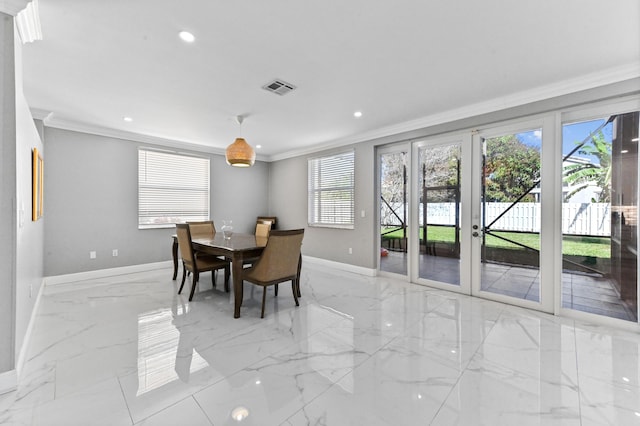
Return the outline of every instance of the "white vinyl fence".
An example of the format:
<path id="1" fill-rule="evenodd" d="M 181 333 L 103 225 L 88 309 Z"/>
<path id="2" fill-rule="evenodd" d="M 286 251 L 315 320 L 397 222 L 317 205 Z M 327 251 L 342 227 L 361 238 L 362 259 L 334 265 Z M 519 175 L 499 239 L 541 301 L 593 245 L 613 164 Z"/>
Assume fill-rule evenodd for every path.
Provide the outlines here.
<path id="1" fill-rule="evenodd" d="M 610 236 L 610 205 L 606 203 L 563 203 L 562 218 L 562 232 L 566 234 L 579 235 Z M 490 228 L 496 230 L 530 232 L 540 232 L 541 209 L 540 203 L 517 203 L 496 222 Z M 455 225 L 455 203 L 444 203 L 429 203 L 427 213 L 427 225 Z M 496 203 L 486 203 L 487 226 L 491 223 L 511 205 L 511 203 Z M 383 205 L 381 224 L 386 225 L 400 225 L 400 221 L 393 215 L 387 206 Z M 403 203 L 391 203 L 399 217 L 403 217 Z M 423 223 L 423 209 L 420 205 L 420 223 Z"/>

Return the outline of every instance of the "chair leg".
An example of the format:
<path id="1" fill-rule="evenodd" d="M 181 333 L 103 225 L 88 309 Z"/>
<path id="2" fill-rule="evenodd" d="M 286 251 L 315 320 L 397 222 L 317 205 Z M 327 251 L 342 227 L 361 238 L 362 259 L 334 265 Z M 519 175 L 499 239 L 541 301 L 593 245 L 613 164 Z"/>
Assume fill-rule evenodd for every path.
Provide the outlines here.
<path id="1" fill-rule="evenodd" d="M 191 302 L 194 295 L 196 286 L 198 281 L 199 275 L 200 274 L 196 271 L 193 272 L 192 280 L 192 284 L 191 291 L 189 299 Z"/>
<path id="2" fill-rule="evenodd" d="M 186 268 L 183 261 L 183 275 L 181 285 L 179 289 L 178 294 L 181 294 L 182 289 L 183 289 L 186 277 Z"/>
<path id="3" fill-rule="evenodd" d="M 265 300 L 266 298 L 266 286 L 263 286 L 263 292 L 262 303 L 261 318 L 264 318 Z"/>
<path id="4" fill-rule="evenodd" d="M 294 298 L 296 306 L 299 306 L 299 303 L 297 293 L 297 288 L 296 281 L 295 279 L 291 281 L 292 287 L 292 291 Z"/>
<path id="5" fill-rule="evenodd" d="M 299 256 L 298 267 L 297 271 L 296 282 L 297 296 L 300 297 L 301 297 L 300 286 L 300 278 L 301 272 L 302 258 L 301 253 Z"/>

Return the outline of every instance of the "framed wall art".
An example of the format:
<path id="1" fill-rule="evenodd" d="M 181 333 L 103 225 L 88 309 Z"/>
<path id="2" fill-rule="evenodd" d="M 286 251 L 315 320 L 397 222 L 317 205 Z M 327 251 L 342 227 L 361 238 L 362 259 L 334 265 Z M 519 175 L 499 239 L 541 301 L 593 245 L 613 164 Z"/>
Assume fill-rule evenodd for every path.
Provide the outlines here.
<path id="1" fill-rule="evenodd" d="M 43 202 L 44 164 L 43 158 L 37 148 L 32 149 L 32 220 L 36 221 L 42 217 L 43 213 Z"/>

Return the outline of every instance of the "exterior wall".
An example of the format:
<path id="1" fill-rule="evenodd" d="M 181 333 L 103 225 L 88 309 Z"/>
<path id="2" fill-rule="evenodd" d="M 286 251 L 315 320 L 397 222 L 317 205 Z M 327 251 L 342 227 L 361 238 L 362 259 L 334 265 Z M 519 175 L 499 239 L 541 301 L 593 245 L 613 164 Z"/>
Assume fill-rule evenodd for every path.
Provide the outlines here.
<path id="1" fill-rule="evenodd" d="M 47 223 L 45 234 L 44 274 L 52 276 L 141 264 L 171 260 L 171 235 L 175 233 L 174 228 L 138 230 L 137 217 L 138 148 L 144 144 L 131 141 L 45 127 L 45 180 L 44 213 Z M 260 162 L 248 169 L 238 169 L 228 166 L 222 156 L 199 152 L 200 155 L 209 155 L 211 159 L 211 216 L 219 229 L 223 220 L 232 219 L 236 232 L 253 232 L 256 216 L 268 213 L 268 164 Z M 90 259 L 89 251 L 96 251 L 97 259 Z M 118 257 L 112 257 L 112 249 L 118 249 Z"/>

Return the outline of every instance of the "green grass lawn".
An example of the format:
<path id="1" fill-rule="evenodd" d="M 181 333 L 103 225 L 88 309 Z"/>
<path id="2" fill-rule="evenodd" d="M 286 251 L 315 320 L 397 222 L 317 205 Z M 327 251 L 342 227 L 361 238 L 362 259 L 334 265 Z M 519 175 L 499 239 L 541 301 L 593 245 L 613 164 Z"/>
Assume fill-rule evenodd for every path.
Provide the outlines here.
<path id="1" fill-rule="evenodd" d="M 565 236 L 563 239 L 563 255 L 590 256 L 601 258 L 610 258 L 610 239 L 605 237 Z M 539 249 L 540 245 L 540 241 L 539 234 L 533 233 L 505 232 L 494 232 L 492 233 L 534 248 Z M 451 243 L 455 242 L 454 228 L 443 226 L 427 226 L 428 241 Z M 519 246 L 495 237 L 487 234 L 486 243 L 489 247 L 507 248 L 519 248 Z M 397 230 L 382 237 L 402 238 L 402 230 Z M 420 227 L 420 238 L 422 239 L 423 230 Z M 411 232 L 407 228 L 407 235 Z"/>

